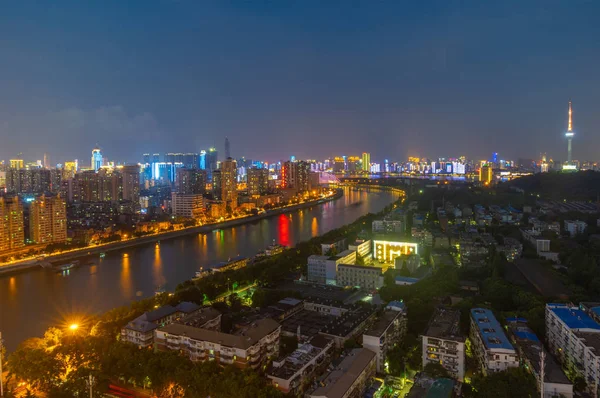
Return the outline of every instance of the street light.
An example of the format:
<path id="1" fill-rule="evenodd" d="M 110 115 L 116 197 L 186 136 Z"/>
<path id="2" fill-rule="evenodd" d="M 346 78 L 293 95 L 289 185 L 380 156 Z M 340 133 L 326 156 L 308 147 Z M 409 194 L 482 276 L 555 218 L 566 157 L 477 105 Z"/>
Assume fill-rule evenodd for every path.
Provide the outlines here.
<path id="1" fill-rule="evenodd" d="M 69 328 L 74 334 L 77 329 L 78 329 L 79 325 L 75 323 L 69 325 Z"/>

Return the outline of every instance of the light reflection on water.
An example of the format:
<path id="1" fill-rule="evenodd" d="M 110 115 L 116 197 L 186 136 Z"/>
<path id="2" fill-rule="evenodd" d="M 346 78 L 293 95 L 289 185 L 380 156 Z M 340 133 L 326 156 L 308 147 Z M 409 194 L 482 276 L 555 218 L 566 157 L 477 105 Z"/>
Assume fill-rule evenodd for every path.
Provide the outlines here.
<path id="1" fill-rule="evenodd" d="M 84 265 L 71 269 L 67 276 L 41 269 L 15 275 L 0 277 L 0 328 L 9 350 L 14 349 L 19 342 L 26 338 L 41 335 L 46 328 L 62 321 L 71 314 L 99 313 L 142 297 L 150 297 L 160 285 L 171 291 L 178 284 L 193 277 L 196 271 L 238 255 L 251 256 L 275 241 L 286 246 L 290 246 L 351 222 L 369 212 L 377 212 L 396 198 L 393 193 L 376 191 L 372 192 L 346 190 L 343 198 L 287 215 L 283 214 L 233 228 L 161 241 L 159 245 L 151 244 L 118 252 L 108 252 L 105 258 L 93 260 L 93 265 Z"/>

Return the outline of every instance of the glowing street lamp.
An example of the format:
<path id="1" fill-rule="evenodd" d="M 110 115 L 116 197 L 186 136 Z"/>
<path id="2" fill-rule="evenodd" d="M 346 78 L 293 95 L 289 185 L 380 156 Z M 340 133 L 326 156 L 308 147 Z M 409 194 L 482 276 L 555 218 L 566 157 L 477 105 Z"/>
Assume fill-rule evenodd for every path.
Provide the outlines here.
<path id="1" fill-rule="evenodd" d="M 75 332 L 79 327 L 79 325 L 75 323 L 69 325 L 69 329 L 73 332 Z"/>

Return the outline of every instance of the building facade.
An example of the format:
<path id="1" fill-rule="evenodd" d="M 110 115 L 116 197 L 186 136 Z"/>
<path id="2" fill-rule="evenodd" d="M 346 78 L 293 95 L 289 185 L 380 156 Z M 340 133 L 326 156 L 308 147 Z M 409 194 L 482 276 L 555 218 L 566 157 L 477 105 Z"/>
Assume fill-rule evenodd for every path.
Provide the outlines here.
<path id="1" fill-rule="evenodd" d="M 172 214 L 177 217 L 195 218 L 200 218 L 204 212 L 204 200 L 202 194 L 183 194 L 175 192 L 172 192 L 171 197 Z"/>
<path id="2" fill-rule="evenodd" d="M 336 284 L 339 286 L 357 286 L 363 289 L 369 290 L 380 289 L 383 285 L 383 276 L 381 267 L 371 266 L 363 266 L 355 265 L 339 264 L 336 276 Z"/>
<path id="3" fill-rule="evenodd" d="M 179 168 L 176 172 L 176 182 L 175 184 L 177 192 L 183 194 L 206 194 L 207 175 L 205 170 L 190 168 Z"/>
<path id="4" fill-rule="evenodd" d="M 460 310 L 451 309 L 443 307 L 438 307 L 430 320 L 427 328 L 422 336 L 422 361 L 423 367 L 430 363 L 434 363 L 442 365 L 454 379 L 463 382 L 465 373 L 465 337 L 460 334 Z"/>
<path id="5" fill-rule="evenodd" d="M 268 181 L 269 173 L 268 169 L 252 167 L 248 169 L 247 174 L 247 183 L 248 195 L 252 197 L 264 195 L 268 193 Z"/>
<path id="6" fill-rule="evenodd" d="M 502 327 L 493 314 L 491 310 L 482 308 L 471 309 L 470 339 L 473 345 L 473 350 L 479 366 L 485 376 L 495 372 L 500 372 L 520 365 L 516 351 L 504 333 Z"/>
<path id="7" fill-rule="evenodd" d="M 37 244 L 43 244 L 62 243 L 66 242 L 67 236 L 67 219 L 66 202 L 61 196 L 48 197 L 44 195 L 37 198 L 31 203 L 30 208 L 29 220 L 30 224 L 30 237 L 33 242 Z"/>
<path id="8" fill-rule="evenodd" d="M 393 309 L 387 309 L 380 317 L 370 329 L 363 334 L 362 339 L 363 347 L 370 350 L 376 354 L 376 368 L 378 373 L 385 373 L 385 364 L 388 352 L 395 346 L 401 342 L 406 333 L 407 315 L 405 309 L 400 311 Z"/>
<path id="9" fill-rule="evenodd" d="M 23 206 L 18 197 L 14 196 L 15 197 L 0 197 L 0 253 L 23 248 L 25 244 L 24 241 L 24 229 Z"/>
<path id="10" fill-rule="evenodd" d="M 356 251 L 345 250 L 337 255 L 332 256 L 326 255 L 312 255 L 308 257 L 308 264 L 307 268 L 308 272 L 307 276 L 309 281 L 322 284 L 330 284 L 335 285 L 336 283 L 338 267 L 341 264 L 354 264 L 356 261 Z"/>

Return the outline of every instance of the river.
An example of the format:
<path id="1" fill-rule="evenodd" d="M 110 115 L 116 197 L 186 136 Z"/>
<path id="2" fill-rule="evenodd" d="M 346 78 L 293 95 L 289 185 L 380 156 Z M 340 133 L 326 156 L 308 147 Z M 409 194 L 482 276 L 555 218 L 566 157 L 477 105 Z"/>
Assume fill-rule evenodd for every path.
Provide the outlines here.
<path id="1" fill-rule="evenodd" d="M 344 197 L 317 206 L 206 234 L 195 234 L 163 241 L 158 245 L 151 244 L 107 253 L 105 258 L 95 260 L 94 264 L 82 266 L 62 273 L 41 269 L 30 270 L 23 273 L 0 277 L 0 327 L 7 349 L 12 352 L 23 339 L 42 335 L 47 327 L 65 325 L 77 314 L 91 314 L 103 312 L 115 307 L 125 305 L 137 299 L 150 297 L 160 285 L 167 290 L 174 290 L 176 285 L 194 276 L 195 271 L 238 255 L 252 256 L 274 241 L 287 246 L 292 246 L 299 242 L 352 222 L 366 213 L 379 211 L 398 197 L 394 192 L 376 190 L 370 191 L 345 189 Z"/>

